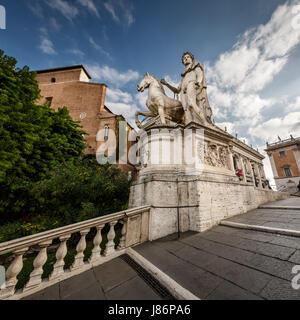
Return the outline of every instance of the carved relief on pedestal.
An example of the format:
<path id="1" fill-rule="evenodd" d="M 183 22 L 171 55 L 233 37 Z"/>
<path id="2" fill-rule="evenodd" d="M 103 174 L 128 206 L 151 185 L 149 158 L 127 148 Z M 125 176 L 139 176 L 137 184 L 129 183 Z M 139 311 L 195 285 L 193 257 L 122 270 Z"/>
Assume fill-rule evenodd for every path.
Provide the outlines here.
<path id="1" fill-rule="evenodd" d="M 219 158 L 221 167 L 226 167 L 224 168 L 229 169 L 228 159 L 229 155 L 229 152 L 227 147 L 220 146 L 219 149 Z"/>
<path id="2" fill-rule="evenodd" d="M 229 154 L 228 147 L 223 146 L 208 142 L 205 142 L 204 149 L 204 158 L 205 164 L 215 167 L 217 167 L 229 169 L 228 160 Z"/>

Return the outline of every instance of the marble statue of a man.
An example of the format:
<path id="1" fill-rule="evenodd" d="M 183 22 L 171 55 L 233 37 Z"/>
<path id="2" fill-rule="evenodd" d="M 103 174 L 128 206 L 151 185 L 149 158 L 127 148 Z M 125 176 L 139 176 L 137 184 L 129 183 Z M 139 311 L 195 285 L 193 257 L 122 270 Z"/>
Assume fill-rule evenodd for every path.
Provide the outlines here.
<path id="1" fill-rule="evenodd" d="M 193 54 L 189 52 L 185 52 L 182 57 L 182 62 L 186 67 L 185 71 L 181 75 L 182 79 L 178 88 L 173 87 L 163 79 L 161 81 L 162 84 L 166 86 L 172 91 L 176 94 L 180 94 L 180 99 L 184 109 L 185 113 L 185 125 L 193 121 L 204 123 L 211 123 L 211 110 L 208 101 L 206 91 L 206 85 L 203 68 L 199 62 L 194 60 Z"/>

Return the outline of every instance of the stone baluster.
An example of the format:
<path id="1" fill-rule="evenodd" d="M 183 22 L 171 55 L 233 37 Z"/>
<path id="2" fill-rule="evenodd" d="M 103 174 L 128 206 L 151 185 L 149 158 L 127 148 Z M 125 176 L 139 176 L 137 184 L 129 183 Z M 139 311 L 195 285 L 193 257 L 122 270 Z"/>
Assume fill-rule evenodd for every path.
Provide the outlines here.
<path id="1" fill-rule="evenodd" d="M 6 272 L 6 279 L 5 288 L 1 290 L 0 291 L 0 298 L 5 298 L 14 295 L 15 291 L 15 287 L 18 281 L 17 277 L 20 272 L 22 271 L 23 265 L 23 255 L 28 251 L 28 247 L 14 251 L 13 254 L 15 255 L 14 259 L 10 265 Z"/>
<path id="2" fill-rule="evenodd" d="M 94 247 L 93 246 L 92 254 L 89 261 L 91 263 L 95 262 L 100 259 L 101 259 L 101 254 L 100 256 L 101 250 L 100 245 L 102 241 L 102 236 L 101 232 L 105 225 L 103 224 L 96 227 L 97 231 L 97 233 L 93 241 Z"/>
<path id="3" fill-rule="evenodd" d="M 106 248 L 104 254 L 106 257 L 114 252 L 115 252 L 115 242 L 114 244 L 115 232 L 114 227 L 117 223 L 119 221 L 113 221 L 109 223 L 110 227 L 110 229 L 107 235 L 108 243 L 107 241 Z"/>
<path id="4" fill-rule="evenodd" d="M 80 230 L 81 238 L 77 245 L 76 249 L 77 253 L 75 257 L 75 259 L 72 265 L 71 270 L 72 271 L 79 268 L 84 265 L 84 260 L 83 262 L 84 256 L 84 251 L 86 248 L 86 235 L 89 233 L 90 229 L 86 229 L 81 231 Z"/>
<path id="5" fill-rule="evenodd" d="M 60 243 L 59 247 L 56 252 L 56 263 L 54 264 L 54 268 L 49 278 L 49 280 L 57 279 L 58 278 L 63 274 L 64 274 L 64 266 L 65 264 L 64 259 L 67 254 L 67 240 L 72 236 L 70 235 L 64 235 L 66 236 L 62 236 L 59 238 L 61 243 Z"/>
<path id="6" fill-rule="evenodd" d="M 118 248 L 118 250 L 120 250 L 125 249 L 126 243 L 127 224 L 127 222 L 128 218 L 125 218 L 120 221 L 123 225 L 122 227 L 121 234 L 122 235 L 120 241 Z"/>
<path id="7" fill-rule="evenodd" d="M 24 289 L 24 292 L 29 290 L 33 287 L 38 286 L 42 281 L 43 267 L 44 265 L 47 261 L 47 248 L 52 242 L 52 240 L 47 240 L 47 241 L 39 243 L 40 250 L 33 263 L 34 269 L 30 274 L 30 278 Z"/>

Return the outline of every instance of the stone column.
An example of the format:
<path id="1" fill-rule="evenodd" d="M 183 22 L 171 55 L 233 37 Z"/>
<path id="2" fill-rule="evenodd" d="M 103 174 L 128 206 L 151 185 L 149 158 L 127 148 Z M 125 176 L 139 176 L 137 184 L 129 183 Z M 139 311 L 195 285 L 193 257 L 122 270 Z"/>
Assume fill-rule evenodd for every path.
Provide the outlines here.
<path id="1" fill-rule="evenodd" d="M 255 165 L 258 177 L 259 183 L 259 188 L 262 188 L 262 181 L 260 172 L 259 167 L 257 163 L 255 163 Z"/>
<path id="2" fill-rule="evenodd" d="M 259 165 L 259 169 L 261 180 L 262 183 L 264 179 L 265 182 L 266 179 L 264 170 L 263 165 Z"/>
<path id="3" fill-rule="evenodd" d="M 253 184 L 256 188 L 256 181 L 255 176 L 253 171 L 254 169 L 253 164 L 250 160 L 249 162 L 251 174 L 253 180 Z"/>
<path id="4" fill-rule="evenodd" d="M 232 149 L 232 147 L 229 147 L 229 155 L 230 165 L 230 169 L 234 172 L 235 172 L 234 163 Z"/>
<path id="5" fill-rule="evenodd" d="M 242 167 L 243 173 L 244 182 L 246 183 L 247 181 L 247 175 L 246 177 L 247 173 L 246 166 L 243 158 L 241 158 Z"/>
<path id="6" fill-rule="evenodd" d="M 278 177 L 278 174 L 275 163 L 273 156 L 273 154 L 272 153 L 268 153 L 269 158 L 273 174 L 274 174 L 274 177 Z"/>

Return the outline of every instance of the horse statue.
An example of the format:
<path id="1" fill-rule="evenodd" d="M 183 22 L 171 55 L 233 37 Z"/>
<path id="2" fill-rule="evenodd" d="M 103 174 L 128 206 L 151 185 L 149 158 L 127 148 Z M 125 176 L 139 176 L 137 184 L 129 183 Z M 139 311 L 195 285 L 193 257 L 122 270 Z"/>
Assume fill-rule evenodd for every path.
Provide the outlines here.
<path id="1" fill-rule="evenodd" d="M 159 116 L 160 118 L 161 124 L 166 124 L 166 117 L 172 121 L 178 123 L 183 123 L 184 112 L 182 104 L 179 100 L 173 99 L 168 97 L 165 92 L 163 87 L 159 80 L 152 75 L 147 72 L 144 76 L 137 88 L 138 92 L 144 92 L 145 89 L 148 89 L 148 97 L 146 105 L 149 111 L 145 112 L 136 112 L 136 123 L 139 128 L 142 128 L 142 123 L 147 119 L 153 117 Z M 138 117 L 141 115 L 146 117 L 140 122 Z"/>

